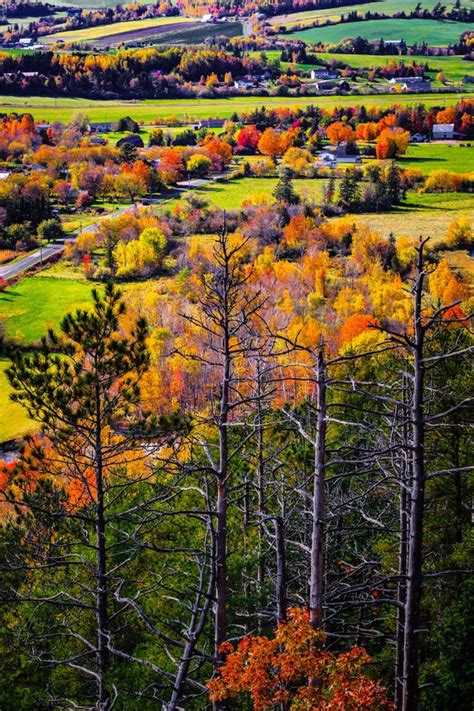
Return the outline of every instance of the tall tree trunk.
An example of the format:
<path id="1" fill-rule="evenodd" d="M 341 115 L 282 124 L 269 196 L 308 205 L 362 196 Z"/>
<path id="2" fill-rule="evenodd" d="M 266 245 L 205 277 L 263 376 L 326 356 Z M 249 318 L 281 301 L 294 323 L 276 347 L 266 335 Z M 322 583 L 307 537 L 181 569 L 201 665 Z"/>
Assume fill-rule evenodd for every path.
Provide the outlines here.
<path id="1" fill-rule="evenodd" d="M 411 410 L 411 433 L 412 475 L 407 573 L 407 583 L 405 613 L 405 628 L 403 677 L 402 711 L 414 711 L 418 708 L 419 692 L 418 678 L 419 664 L 419 641 L 420 611 L 422 588 L 422 566 L 423 522 L 426 478 L 424 448 L 425 433 L 424 392 L 425 367 L 423 362 L 424 346 L 424 329 L 422 321 L 422 300 L 424 280 L 423 263 L 423 250 L 420 246 L 418 253 L 417 275 L 414 290 L 415 301 L 414 316 L 413 377 L 413 392 Z"/>
<path id="2" fill-rule="evenodd" d="M 257 509 L 259 518 L 258 533 L 258 558 L 257 577 L 258 593 L 260 608 L 263 609 L 264 603 L 264 596 L 263 592 L 265 573 L 264 542 L 263 521 L 263 517 L 265 513 L 265 481 L 264 458 L 264 438 L 262 416 L 262 384 L 261 363 L 259 358 L 257 361 L 257 417 L 257 469 L 256 473 L 257 477 Z M 261 618 L 259 615 L 258 622 L 258 630 L 261 634 Z"/>
<path id="3" fill-rule="evenodd" d="M 325 531 L 324 522 L 325 500 L 326 434 L 327 422 L 326 403 L 327 379 L 323 348 L 321 347 L 318 352 L 316 370 L 316 376 L 317 392 L 316 396 L 317 406 L 317 421 L 313 485 L 311 553 L 310 560 L 310 622 L 315 629 L 322 625 L 322 600 L 324 589 L 324 541 Z"/>
<path id="4" fill-rule="evenodd" d="M 399 604 L 397 610 L 396 633 L 395 689 L 395 709 L 402 709 L 403 684 L 404 644 L 407 564 L 409 527 L 408 496 L 406 487 L 411 484 L 411 457 L 406 457 L 401 475 L 402 481 L 400 486 L 399 515 L 400 538 L 399 543 L 399 565 L 397 589 L 397 600 Z M 402 401 L 404 406 L 401 413 L 402 419 L 402 445 L 405 453 L 409 453 L 409 444 L 410 426 L 407 417 L 407 406 L 409 401 L 408 386 L 408 378 L 404 374 L 402 388 Z"/>
<path id="5" fill-rule="evenodd" d="M 283 517 L 277 516 L 275 520 L 276 561 L 277 565 L 276 586 L 277 618 L 278 624 L 287 620 L 287 603 L 286 580 L 287 582 L 286 565 L 285 541 Z"/>
<path id="6" fill-rule="evenodd" d="M 408 498 L 405 486 L 400 486 L 400 507 L 399 511 L 400 533 L 399 556 L 399 578 L 397 588 L 397 599 L 400 605 L 397 609 L 396 636 L 395 688 L 395 706 L 399 711 L 402 707 L 403 677 L 404 651 L 404 640 L 405 618 L 407 562 L 408 532 Z"/>
<path id="7" fill-rule="evenodd" d="M 224 370 L 221 388 L 221 400 L 219 418 L 219 469 L 217 479 L 217 491 L 216 512 L 217 520 L 216 543 L 216 570 L 215 574 L 216 584 L 215 629 L 215 659 L 217 668 L 223 660 L 223 656 L 220 650 L 221 646 L 227 639 L 227 523 L 228 489 L 227 483 L 228 473 L 228 430 L 231 362 L 228 315 L 224 316 L 223 337 Z M 225 708 L 225 704 L 218 701 L 212 703 L 215 711 Z"/>
<path id="8" fill-rule="evenodd" d="M 103 477 L 102 438 L 102 425 L 100 391 L 100 386 L 96 384 L 96 431 L 95 452 L 97 497 L 95 526 L 96 530 L 97 560 L 96 618 L 97 624 L 97 660 L 98 682 L 98 710 L 107 711 L 110 703 L 110 696 L 107 686 L 106 679 L 109 662 L 109 626 L 107 596 L 107 571 L 104 502 Z"/>

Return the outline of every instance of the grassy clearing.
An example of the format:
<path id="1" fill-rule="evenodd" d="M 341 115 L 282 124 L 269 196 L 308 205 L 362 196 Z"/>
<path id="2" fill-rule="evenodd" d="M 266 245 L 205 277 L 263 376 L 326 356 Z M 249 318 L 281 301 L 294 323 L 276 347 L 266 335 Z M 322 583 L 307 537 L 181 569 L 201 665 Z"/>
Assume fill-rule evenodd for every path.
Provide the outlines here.
<path id="1" fill-rule="evenodd" d="M 429 143 L 431 144 L 411 144 L 408 149 L 406 156 L 402 157 L 398 161 L 403 168 L 419 168 L 426 176 L 435 170 L 447 170 L 460 173 L 471 173 L 474 169 L 474 144 L 470 147 L 457 145 Z"/>
<path id="2" fill-rule="evenodd" d="M 277 182 L 277 178 L 241 178 L 243 179 L 232 180 L 226 183 L 213 183 L 201 189 L 191 191 L 197 193 L 211 204 L 227 210 L 239 208 L 244 200 L 252 196 L 264 193 L 272 194 L 275 188 Z M 321 179 L 296 179 L 293 183 L 298 194 L 302 196 L 306 194 L 317 202 L 321 201 L 325 184 L 325 180 Z M 165 206 L 167 207 L 177 201 L 173 200 Z"/>
<path id="3" fill-rule="evenodd" d="M 46 334 L 48 327 L 56 327 L 61 320 L 69 311 L 86 306 L 90 302 L 91 286 L 85 282 L 40 276 L 25 277 L 15 285 L 8 288 L 0 294 L 0 319 L 5 323 L 5 333 L 8 338 L 14 338 L 25 344 L 34 343 Z"/>
<path id="4" fill-rule="evenodd" d="M 228 118 L 237 113 L 248 111 L 263 105 L 271 109 L 286 106 L 295 108 L 313 105 L 328 109 L 332 109 L 339 106 L 351 106 L 358 105 L 388 107 L 394 104 L 408 106 L 422 103 L 428 106 L 447 106 L 457 103 L 462 96 L 450 93 L 440 94 L 400 95 L 396 97 L 392 94 L 360 97 L 355 96 L 333 97 L 238 97 L 227 99 L 155 100 L 131 101 L 107 101 L 76 98 L 28 97 L 24 99 L 16 96 L 6 96 L 1 98 L 0 110 L 11 112 L 32 112 L 36 121 L 69 121 L 75 113 L 81 112 L 87 115 L 91 121 L 115 121 L 126 115 L 145 123 L 152 123 L 160 119 L 174 117 L 186 123 L 192 123 L 195 118 Z M 474 92 L 464 92 L 463 97 L 472 97 Z"/>
<path id="5" fill-rule="evenodd" d="M 318 28 L 312 28 L 296 32 L 290 37 L 312 43 L 337 43 L 346 38 L 354 38 L 360 36 L 370 41 L 382 38 L 386 40 L 398 40 L 403 38 L 409 45 L 424 40 L 435 46 L 445 46 L 457 40 L 461 34 L 470 28 L 465 23 L 416 19 L 390 19 L 388 20 L 374 20 L 340 24 Z"/>
<path id="6" fill-rule="evenodd" d="M 163 17 L 159 18 L 152 18 L 141 20 L 136 20 L 92 27 L 83 28 L 76 30 L 72 30 L 44 36 L 41 41 L 46 44 L 50 44 L 61 40 L 69 42 L 79 42 L 95 40 L 103 38 L 113 38 L 114 35 L 154 28 L 162 28 L 168 25 L 188 24 L 194 22 L 190 18 L 180 17 Z"/>
<path id="7" fill-rule="evenodd" d="M 12 402 L 9 397 L 10 387 L 5 372 L 11 363 L 7 360 L 0 360 L 0 443 L 26 434 L 30 431 L 37 429 L 37 425 L 29 419 L 27 414 L 23 407 L 19 404 Z"/>
<path id="8" fill-rule="evenodd" d="M 433 194 L 421 193 L 410 193 L 406 202 L 399 208 L 389 213 L 383 214 L 364 214 L 359 216 L 373 229 L 387 237 L 392 233 L 396 236 L 405 235 L 420 235 L 432 237 L 434 240 L 444 238 L 449 225 L 462 214 L 467 214 L 474 223 L 474 195 L 462 193 Z"/>

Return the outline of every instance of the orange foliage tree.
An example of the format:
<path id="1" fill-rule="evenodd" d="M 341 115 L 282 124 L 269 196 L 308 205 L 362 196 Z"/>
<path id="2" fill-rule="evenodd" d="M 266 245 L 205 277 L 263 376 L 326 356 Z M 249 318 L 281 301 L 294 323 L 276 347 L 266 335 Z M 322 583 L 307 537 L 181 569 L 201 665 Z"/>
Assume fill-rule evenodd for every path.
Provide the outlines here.
<path id="1" fill-rule="evenodd" d="M 379 711 L 392 709 L 392 705 L 387 699 L 385 689 L 379 681 L 374 681 L 363 673 L 363 667 L 371 661 L 364 648 L 354 647 L 348 652 L 336 654 L 322 648 L 326 634 L 311 627 L 308 610 L 298 608 L 289 610 L 288 621 L 280 624 L 273 639 L 262 636 L 242 638 L 235 651 L 230 643 L 223 644 L 223 651 L 228 655 L 219 675 L 208 683 L 211 701 L 222 701 L 243 694 L 250 694 L 254 711 L 263 711 L 274 708 L 278 703 L 283 708 L 301 711 L 319 709 L 323 711 Z"/>
<path id="2" fill-rule="evenodd" d="M 328 126 L 326 129 L 326 134 L 331 143 L 337 145 L 344 141 L 348 142 L 352 142 L 356 140 L 356 134 L 352 128 L 352 127 L 339 121 L 336 121 Z"/>
<path id="3" fill-rule="evenodd" d="M 272 128 L 268 128 L 263 133 L 258 143 L 258 148 L 261 153 L 268 156 L 274 160 L 285 151 L 285 147 L 279 133 Z"/>
<path id="4" fill-rule="evenodd" d="M 378 136 L 376 144 L 376 155 L 378 159 L 384 159 L 393 158 L 405 154 L 409 144 L 410 133 L 400 128 L 386 128 Z"/>

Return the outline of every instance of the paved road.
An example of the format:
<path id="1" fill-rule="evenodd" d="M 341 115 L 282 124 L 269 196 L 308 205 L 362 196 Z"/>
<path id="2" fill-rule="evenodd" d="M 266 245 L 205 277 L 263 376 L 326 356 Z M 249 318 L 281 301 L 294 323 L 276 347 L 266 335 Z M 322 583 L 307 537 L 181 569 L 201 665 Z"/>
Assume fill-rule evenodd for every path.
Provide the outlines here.
<path id="1" fill-rule="evenodd" d="M 136 209 L 137 205 L 131 205 L 104 216 L 92 224 L 86 227 L 79 233 L 75 233 L 71 235 L 64 241 L 59 241 L 51 245 L 41 248 L 30 254 L 10 264 L 0 266 L 0 277 L 6 280 L 14 278 L 20 275 L 24 272 L 34 267 L 46 262 L 53 256 L 60 254 L 65 249 L 65 241 L 74 241 L 81 234 L 94 231 L 101 220 L 119 216 L 125 213 Z"/>
<path id="2" fill-rule="evenodd" d="M 176 188 L 170 190 L 166 193 L 155 199 L 148 201 L 142 205 L 136 204 L 125 207 L 103 216 L 95 222 L 85 228 L 79 233 L 75 233 L 69 236 L 66 241 L 74 241 L 81 234 L 95 230 L 101 220 L 120 216 L 125 213 L 133 211 L 140 207 L 151 204 L 154 205 L 172 198 L 191 189 L 197 189 L 205 186 L 214 179 L 226 177 L 230 171 L 225 171 L 210 178 L 198 179 L 194 179 L 178 182 Z M 60 241 L 36 251 L 12 263 L 0 267 L 0 278 L 6 280 L 14 278 L 20 275 L 24 272 L 34 267 L 46 262 L 53 256 L 60 254 L 65 249 L 65 241 Z"/>

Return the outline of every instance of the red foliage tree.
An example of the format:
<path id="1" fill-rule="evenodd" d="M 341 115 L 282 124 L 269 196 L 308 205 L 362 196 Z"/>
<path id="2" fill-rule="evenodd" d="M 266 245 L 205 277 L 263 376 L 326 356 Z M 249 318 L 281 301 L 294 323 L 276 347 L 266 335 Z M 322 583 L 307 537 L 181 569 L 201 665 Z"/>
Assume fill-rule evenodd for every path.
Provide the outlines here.
<path id="1" fill-rule="evenodd" d="M 363 667 L 371 660 L 363 648 L 355 647 L 348 652 L 338 654 L 327 651 L 321 646 L 325 639 L 324 632 L 314 630 L 310 622 L 308 610 L 294 608 L 289 611 L 288 621 L 280 624 L 273 639 L 262 636 L 243 638 L 235 650 L 230 643 L 224 643 L 223 650 L 227 655 L 225 663 L 220 669 L 220 675 L 208 683 L 211 700 L 220 701 L 243 694 L 250 694 L 254 711 L 265 711 L 279 705 L 286 709 L 309 711 L 316 709 L 323 711 L 388 711 L 394 707 L 387 699 L 385 690 L 380 681 L 374 681 L 362 673 Z"/>

